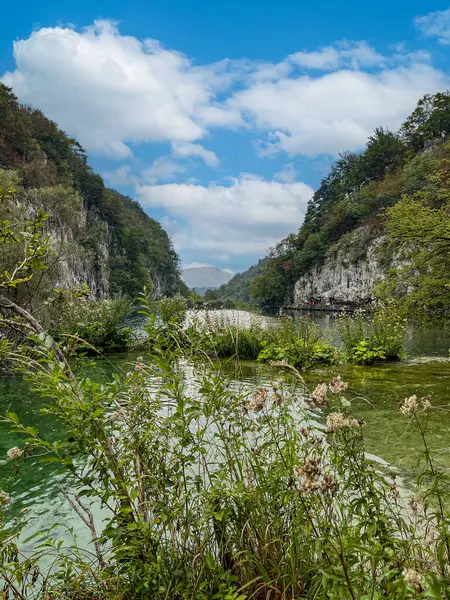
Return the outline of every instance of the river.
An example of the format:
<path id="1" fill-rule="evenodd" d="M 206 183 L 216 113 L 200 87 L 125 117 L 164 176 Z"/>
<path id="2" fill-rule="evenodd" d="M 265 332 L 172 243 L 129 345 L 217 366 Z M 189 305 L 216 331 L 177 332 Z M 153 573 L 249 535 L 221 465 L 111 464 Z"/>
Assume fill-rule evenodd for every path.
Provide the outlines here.
<path id="1" fill-rule="evenodd" d="M 367 366 L 344 365 L 317 368 L 304 374 L 306 382 L 311 389 L 319 382 L 326 381 L 338 374 L 349 383 L 348 397 L 352 402 L 352 414 L 364 418 L 367 451 L 392 465 L 407 483 L 414 480 L 418 454 L 421 448 L 419 436 L 408 425 L 408 420 L 398 411 L 403 398 L 415 394 L 422 396 L 430 394 L 435 408 L 429 415 L 428 428 L 431 448 L 439 464 L 450 469 L 449 431 L 450 427 L 450 363 L 449 359 L 450 333 L 440 328 L 415 329 L 409 328 L 407 344 L 407 359 L 398 363 Z M 24 531 L 23 538 L 56 522 L 63 523 L 74 530 L 82 546 L 89 537 L 86 529 L 61 495 L 58 487 L 64 477 L 53 463 L 43 463 L 31 460 L 22 467 L 14 484 L 6 489 L 14 499 L 10 512 L 17 517 L 24 508 L 28 513 L 29 521 Z M 0 380 L 0 410 L 2 414 L 10 407 L 26 426 L 35 426 L 44 438 L 55 440 L 65 434 L 53 419 L 40 413 L 43 402 L 30 391 L 27 384 L 14 376 L 2 376 Z M 253 362 L 241 361 L 228 362 L 222 366 L 236 387 L 264 385 L 273 371 L 270 367 Z M 128 370 L 127 364 L 135 359 L 137 355 L 127 354 L 96 360 L 96 378 L 108 378 L 113 370 L 124 368 Z M 11 434 L 3 426 L 0 430 L 0 460 L 13 445 L 21 446 L 21 435 Z M 334 319 L 332 315 L 318 313 L 312 316 L 331 336 L 335 336 Z M 243 326 L 253 316 L 240 310 L 235 316 Z M 0 486 L 8 465 L 0 462 Z M 72 534 L 60 531 L 59 535 L 69 538 Z M 96 510 L 96 519 L 101 520 L 101 513 Z"/>

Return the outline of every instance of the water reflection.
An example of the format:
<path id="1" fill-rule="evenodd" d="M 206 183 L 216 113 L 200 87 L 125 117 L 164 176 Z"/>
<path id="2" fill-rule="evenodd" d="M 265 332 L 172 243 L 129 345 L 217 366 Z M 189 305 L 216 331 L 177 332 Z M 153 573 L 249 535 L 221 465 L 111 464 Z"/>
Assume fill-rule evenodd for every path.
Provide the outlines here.
<path id="1" fill-rule="evenodd" d="M 450 422 L 448 391 L 450 387 L 450 362 L 424 362 L 414 360 L 401 363 L 368 367 L 348 365 L 315 369 L 303 375 L 311 390 L 318 382 L 327 381 L 339 373 L 349 384 L 348 397 L 353 403 L 352 412 L 366 421 L 365 432 L 368 452 L 399 468 L 406 480 L 414 479 L 420 447 L 420 438 L 399 410 L 400 403 L 407 396 L 432 394 L 435 410 L 430 413 L 427 426 L 430 436 L 431 448 L 437 455 L 437 462 L 444 468 L 450 468 L 450 454 L 448 446 L 448 433 Z M 29 510 L 30 522 L 24 533 L 24 537 L 57 521 L 73 526 L 83 546 L 90 539 L 87 530 L 62 497 L 58 487 L 65 479 L 54 463 L 42 463 L 30 461 L 22 467 L 20 475 L 8 490 L 15 500 L 12 506 L 12 514 L 17 516 L 24 507 Z M 64 432 L 54 418 L 41 414 L 44 402 L 31 392 L 27 384 L 14 377 L 0 377 L 0 410 L 3 414 L 11 406 L 25 425 L 37 427 L 43 438 L 52 440 L 64 437 Z M 253 362 L 232 360 L 219 363 L 222 370 L 230 379 L 235 390 L 239 391 L 266 384 L 273 374 L 271 367 Z M 429 329 L 412 330 L 408 345 L 410 356 L 447 356 L 450 343 L 446 331 Z M 99 380 L 108 379 L 115 370 L 129 371 L 129 363 L 137 357 L 131 353 L 97 360 L 95 377 Z M 4 427 L 0 427 L 0 461 L 10 447 L 21 444 L 21 435 L 9 434 Z M 312 318 L 334 336 L 336 331 L 334 316 L 324 313 L 315 313 Z M 220 311 L 220 318 L 237 318 L 242 326 L 255 316 L 241 311 Z M 188 384 L 193 377 L 193 365 L 183 364 L 182 368 Z M 4 487 L 2 480 L 8 472 L 8 464 L 4 461 L 0 465 L 0 488 Z M 105 514 L 96 509 L 96 517 L 99 521 Z M 200 364 L 196 365 L 204 370 L 210 367 Z M 150 380 L 148 385 L 155 386 L 155 380 Z"/>

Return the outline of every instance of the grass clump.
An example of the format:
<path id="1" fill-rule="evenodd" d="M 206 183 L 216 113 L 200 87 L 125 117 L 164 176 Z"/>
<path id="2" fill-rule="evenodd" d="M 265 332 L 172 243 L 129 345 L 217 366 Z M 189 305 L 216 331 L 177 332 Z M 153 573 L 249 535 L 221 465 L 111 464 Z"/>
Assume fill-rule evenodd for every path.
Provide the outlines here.
<path id="1" fill-rule="evenodd" d="M 310 318 L 303 318 L 298 321 L 285 317 L 267 322 L 255 316 L 241 320 L 238 312 L 231 315 L 217 311 L 188 312 L 188 302 L 182 297 L 149 302 L 150 309 L 146 313 L 150 322 L 148 343 L 150 348 L 157 341 L 167 348 L 181 348 L 189 355 L 200 355 L 218 358 L 235 358 L 243 360 L 258 360 L 262 362 L 284 361 L 297 368 L 308 368 L 317 363 L 332 364 L 338 362 L 339 352 L 325 340 L 321 331 Z"/>
<path id="2" fill-rule="evenodd" d="M 346 359 L 357 364 L 370 364 L 378 361 L 399 360 L 405 356 L 404 345 L 406 334 L 406 324 L 390 306 L 379 305 L 370 319 L 363 311 L 357 311 L 353 314 L 340 316 L 338 320 L 338 328 Z"/>
<path id="3" fill-rule="evenodd" d="M 281 317 L 279 327 L 272 329 L 270 338 L 263 341 L 263 348 L 257 357 L 260 362 L 286 362 L 290 365 L 300 369 L 312 367 L 315 363 L 323 363 L 332 364 L 338 361 L 338 351 L 330 344 L 326 342 L 320 329 L 310 318 L 304 317 L 295 322 L 290 317 Z"/>

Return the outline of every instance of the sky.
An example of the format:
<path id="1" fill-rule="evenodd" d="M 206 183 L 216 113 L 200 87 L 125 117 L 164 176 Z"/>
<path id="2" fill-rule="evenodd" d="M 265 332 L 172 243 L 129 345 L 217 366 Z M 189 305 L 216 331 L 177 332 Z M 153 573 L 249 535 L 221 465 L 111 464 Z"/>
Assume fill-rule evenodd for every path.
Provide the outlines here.
<path id="1" fill-rule="evenodd" d="M 83 145 L 94 169 L 104 177 L 106 184 L 138 200 L 150 216 L 160 221 L 171 237 L 184 266 L 212 265 L 235 272 L 246 270 L 287 234 L 299 230 L 308 201 L 340 151 L 360 151 L 374 128 L 381 125 L 396 130 L 422 95 L 449 89 L 450 7 L 444 2 L 383 0 L 374 3 L 328 0 L 317 2 L 296 0 L 207 2 L 202 0 L 55 1 L 22 0 L 5 8 L 0 26 L 0 80 L 12 87 L 21 102 L 37 107 Z"/>

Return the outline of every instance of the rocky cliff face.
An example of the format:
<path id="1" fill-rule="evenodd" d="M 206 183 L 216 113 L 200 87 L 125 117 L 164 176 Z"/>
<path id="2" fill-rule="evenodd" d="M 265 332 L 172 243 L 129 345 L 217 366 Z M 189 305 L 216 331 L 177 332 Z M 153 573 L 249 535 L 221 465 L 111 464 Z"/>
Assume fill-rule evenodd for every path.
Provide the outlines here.
<path id="1" fill-rule="evenodd" d="M 376 282 L 384 277 L 384 271 L 379 259 L 379 250 L 382 238 L 368 239 L 367 231 L 361 228 L 329 252 L 323 264 L 314 268 L 298 280 L 295 285 L 293 303 L 293 307 L 305 307 L 311 303 L 317 305 L 345 305 L 364 304 L 373 300 L 374 289 Z"/>

